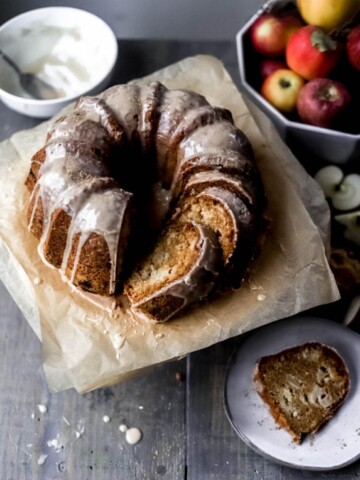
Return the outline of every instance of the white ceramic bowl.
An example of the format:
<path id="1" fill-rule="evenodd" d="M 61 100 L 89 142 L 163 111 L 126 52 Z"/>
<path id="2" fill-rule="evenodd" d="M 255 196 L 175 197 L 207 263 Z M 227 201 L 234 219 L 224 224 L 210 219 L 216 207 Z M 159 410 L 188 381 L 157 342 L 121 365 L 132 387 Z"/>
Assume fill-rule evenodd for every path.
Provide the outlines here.
<path id="1" fill-rule="evenodd" d="M 321 159 L 332 163 L 343 164 L 360 156 L 360 134 L 353 134 L 309 125 L 288 119 L 264 99 L 260 94 L 255 85 L 257 72 L 255 72 L 256 60 L 250 41 L 249 32 L 251 26 L 254 22 L 264 11 L 268 5 L 291 3 L 291 0 L 268 0 L 265 4 L 243 27 L 238 33 L 236 38 L 238 59 L 239 64 L 241 88 L 244 94 L 269 117 L 278 131 L 283 140 L 292 148 L 305 150 L 307 153 L 315 155 Z"/>
<path id="2" fill-rule="evenodd" d="M 66 7 L 49 7 L 30 11 L 13 18 L 0 27 L 0 48 L 19 65 L 22 70 L 36 74 L 59 90 L 59 98 L 48 100 L 38 100 L 32 98 L 24 92 L 16 75 L 10 67 L 0 57 L 0 98 L 9 107 L 28 116 L 43 118 L 52 116 L 68 103 L 85 94 L 94 94 L 104 89 L 110 80 L 116 62 L 118 50 L 116 37 L 110 28 L 103 20 L 84 10 Z"/>

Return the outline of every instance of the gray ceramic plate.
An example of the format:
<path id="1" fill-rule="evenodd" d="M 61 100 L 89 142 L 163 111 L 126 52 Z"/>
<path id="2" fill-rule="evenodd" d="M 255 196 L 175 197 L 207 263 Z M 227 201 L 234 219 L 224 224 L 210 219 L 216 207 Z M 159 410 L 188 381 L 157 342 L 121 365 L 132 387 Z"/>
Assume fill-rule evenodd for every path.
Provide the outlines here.
<path id="1" fill-rule="evenodd" d="M 360 457 L 360 336 L 347 328 L 331 321 L 317 318 L 297 317 L 280 321 L 257 330 L 245 338 L 232 358 L 228 371 L 225 386 L 225 408 L 230 422 L 241 439 L 257 452 L 273 461 L 295 468 L 313 470 L 332 470 L 348 465 Z M 343 358 L 350 370 L 351 386 L 347 399 L 335 416 L 314 435 L 305 437 L 301 445 L 292 444 L 290 435 L 284 430 L 277 427 L 263 402 L 254 388 L 252 376 L 256 361 L 262 356 L 274 353 L 288 347 L 299 345 L 308 341 L 319 341 L 335 348 Z"/>

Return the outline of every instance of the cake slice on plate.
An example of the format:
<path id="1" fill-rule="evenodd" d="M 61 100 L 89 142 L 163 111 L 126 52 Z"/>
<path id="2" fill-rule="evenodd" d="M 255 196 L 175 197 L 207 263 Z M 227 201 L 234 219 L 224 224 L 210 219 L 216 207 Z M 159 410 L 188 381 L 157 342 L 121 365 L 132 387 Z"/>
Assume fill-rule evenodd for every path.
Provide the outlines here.
<path id="1" fill-rule="evenodd" d="M 303 435 L 315 433 L 325 422 L 332 418 L 343 403 L 348 393 L 350 386 L 349 372 L 343 360 L 334 348 L 316 342 L 309 342 L 302 345 L 286 349 L 275 354 L 263 357 L 257 362 L 254 373 L 254 381 L 257 391 L 268 407 L 275 421 L 281 428 L 285 428 L 290 434 L 294 443 L 300 444 Z"/>

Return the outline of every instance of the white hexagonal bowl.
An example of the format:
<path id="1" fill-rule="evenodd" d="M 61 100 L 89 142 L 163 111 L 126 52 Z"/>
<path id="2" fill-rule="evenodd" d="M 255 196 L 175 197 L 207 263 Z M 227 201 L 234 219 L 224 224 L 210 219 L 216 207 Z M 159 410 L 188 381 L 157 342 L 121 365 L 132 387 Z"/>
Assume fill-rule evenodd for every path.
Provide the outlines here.
<path id="1" fill-rule="evenodd" d="M 304 124 L 299 122 L 288 119 L 265 100 L 256 89 L 251 79 L 251 66 L 254 65 L 253 59 L 251 54 L 249 32 L 251 26 L 254 22 L 264 11 L 271 4 L 277 3 L 282 4 L 291 3 L 289 0 L 276 2 L 270 0 L 241 28 L 236 37 L 237 51 L 240 75 L 240 84 L 242 92 L 261 110 L 270 118 L 283 140 L 292 148 L 304 148 L 311 154 L 313 154 L 325 161 L 332 163 L 342 164 L 360 157 L 360 134 L 354 134 L 337 131 Z"/>

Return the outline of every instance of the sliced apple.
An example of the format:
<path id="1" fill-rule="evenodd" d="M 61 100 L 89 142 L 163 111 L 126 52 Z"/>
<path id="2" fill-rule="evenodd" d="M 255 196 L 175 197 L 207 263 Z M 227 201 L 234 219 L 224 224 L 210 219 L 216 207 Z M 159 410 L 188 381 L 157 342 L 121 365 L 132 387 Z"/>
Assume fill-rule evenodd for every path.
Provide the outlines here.
<path id="1" fill-rule="evenodd" d="M 324 167 L 318 171 L 314 177 L 316 181 L 321 187 L 324 193 L 327 198 L 332 198 L 335 192 L 336 187 L 340 184 L 344 177 L 342 170 L 336 166 L 330 165 L 325 167 Z"/>
<path id="2" fill-rule="evenodd" d="M 346 229 L 344 233 L 344 237 L 360 246 L 360 210 L 352 212 L 335 216 L 335 220 L 346 227 Z"/>
<path id="3" fill-rule="evenodd" d="M 338 210 L 344 211 L 356 208 L 360 205 L 360 175 L 356 174 L 352 174 L 345 176 L 340 168 L 336 166 L 331 165 L 325 167 L 318 171 L 314 178 L 319 184 L 323 190 L 326 197 L 331 199 L 333 207 Z"/>
<path id="4" fill-rule="evenodd" d="M 344 178 L 342 182 L 337 187 L 336 191 L 332 197 L 332 201 L 334 208 L 344 211 L 345 210 L 352 210 L 360 205 L 360 175 L 356 174 L 350 174 Z"/>

